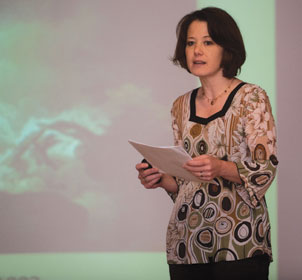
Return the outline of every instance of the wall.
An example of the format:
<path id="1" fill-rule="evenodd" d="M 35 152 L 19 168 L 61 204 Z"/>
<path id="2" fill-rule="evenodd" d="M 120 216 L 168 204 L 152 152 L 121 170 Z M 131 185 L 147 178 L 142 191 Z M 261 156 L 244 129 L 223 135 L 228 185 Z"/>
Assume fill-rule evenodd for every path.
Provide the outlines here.
<path id="1" fill-rule="evenodd" d="M 301 16 L 302 8 L 302 1 L 298 0 L 293 0 L 287 1 L 277 0 L 276 4 L 277 10 L 276 22 L 277 32 L 277 80 L 278 142 L 278 157 L 280 163 L 278 173 L 278 223 L 279 245 L 279 280 L 294 280 L 302 278 L 301 266 L 302 262 L 301 252 L 302 248 L 301 243 L 301 234 L 302 230 L 301 219 L 302 208 L 301 197 L 302 193 L 301 189 L 302 183 L 301 174 L 301 166 L 300 161 L 302 153 L 298 146 L 302 137 L 301 128 L 301 124 L 302 118 L 300 114 L 302 101 L 301 87 L 300 84 L 302 76 L 301 74 L 302 56 L 301 52 L 302 48 L 302 34 L 301 30 L 302 22 Z"/>

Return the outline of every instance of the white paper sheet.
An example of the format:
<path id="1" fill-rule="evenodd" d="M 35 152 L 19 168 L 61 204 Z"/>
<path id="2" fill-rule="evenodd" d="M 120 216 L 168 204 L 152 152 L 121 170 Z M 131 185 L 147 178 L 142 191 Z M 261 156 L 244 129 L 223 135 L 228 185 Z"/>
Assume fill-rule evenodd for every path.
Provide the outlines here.
<path id="1" fill-rule="evenodd" d="M 153 166 L 157 167 L 161 171 L 170 175 L 182 178 L 189 181 L 204 182 L 195 176 L 185 169 L 184 170 L 183 166 L 187 161 L 192 159 L 190 155 L 180 146 L 152 146 L 140 143 L 130 140 L 127 141 Z"/>

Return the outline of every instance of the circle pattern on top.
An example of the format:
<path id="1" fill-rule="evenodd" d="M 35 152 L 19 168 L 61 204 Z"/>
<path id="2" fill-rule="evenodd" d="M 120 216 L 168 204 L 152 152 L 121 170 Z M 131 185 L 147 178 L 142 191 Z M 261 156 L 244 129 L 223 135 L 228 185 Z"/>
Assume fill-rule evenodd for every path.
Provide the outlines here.
<path id="1" fill-rule="evenodd" d="M 271 240 L 270 227 L 266 233 L 266 239 L 265 237 L 268 247 L 271 248 Z"/>
<path id="2" fill-rule="evenodd" d="M 276 156 L 275 155 L 271 155 L 270 158 L 271 163 L 275 166 L 278 165 L 278 161 Z"/>
<path id="3" fill-rule="evenodd" d="M 210 183 L 208 186 L 208 192 L 210 196 L 215 197 L 219 195 L 221 191 L 221 187 L 220 184 L 218 185 Z"/>
<path id="4" fill-rule="evenodd" d="M 261 244 L 263 242 L 265 233 L 264 232 L 264 227 L 262 219 L 260 218 L 256 223 L 255 239 Z"/>
<path id="5" fill-rule="evenodd" d="M 200 225 L 202 221 L 202 217 L 200 213 L 198 212 L 192 212 L 189 216 L 188 220 L 188 224 L 191 229 L 195 229 L 196 228 Z"/>
<path id="6" fill-rule="evenodd" d="M 177 246 L 177 255 L 180 259 L 184 259 L 186 255 L 186 246 L 184 241 L 180 241 Z"/>
<path id="7" fill-rule="evenodd" d="M 189 152 L 190 154 L 191 147 L 191 143 L 189 139 L 187 138 L 185 138 L 183 144 L 184 148 L 188 154 Z"/>
<path id="8" fill-rule="evenodd" d="M 195 126 L 194 124 L 190 130 L 190 134 L 193 138 L 193 139 L 200 135 L 201 133 L 202 128 L 200 124 L 195 124 Z"/>
<path id="9" fill-rule="evenodd" d="M 257 144 L 254 151 L 254 156 L 255 160 L 257 160 L 261 162 L 265 161 L 267 157 L 266 149 L 265 149 L 264 145 L 260 144 Z"/>
<path id="10" fill-rule="evenodd" d="M 230 232 L 232 228 L 233 223 L 231 219 L 227 217 L 221 217 L 216 221 L 215 225 L 215 229 L 218 234 L 224 235 Z"/>
<path id="11" fill-rule="evenodd" d="M 189 208 L 187 204 L 183 204 L 180 209 L 179 208 L 178 214 L 177 216 L 179 221 L 184 221 L 186 219 L 188 211 L 188 207 Z"/>
<path id="12" fill-rule="evenodd" d="M 232 197 L 227 194 L 224 194 L 220 199 L 220 203 L 222 211 L 228 214 L 232 213 L 234 209 L 234 202 Z"/>
<path id="13" fill-rule="evenodd" d="M 240 202 L 237 207 L 237 213 L 236 211 L 237 217 L 237 218 L 241 219 L 241 220 L 246 218 L 250 216 L 250 210 L 249 206 L 245 203 L 244 202 Z"/>
<path id="14" fill-rule="evenodd" d="M 203 190 L 201 189 L 197 191 L 196 191 L 193 198 L 192 208 L 197 209 L 199 209 L 205 202 L 205 195 Z"/>
<path id="15" fill-rule="evenodd" d="M 271 174 L 267 173 L 258 173 L 251 176 L 251 182 L 255 185 L 259 187 L 261 187 L 266 184 L 267 184 L 271 177 Z"/>
<path id="16" fill-rule="evenodd" d="M 260 165 L 258 163 L 254 162 L 255 163 L 250 163 L 246 161 L 244 161 L 245 166 L 250 170 L 252 171 L 256 171 L 260 169 Z"/>
<path id="17" fill-rule="evenodd" d="M 199 245 L 204 248 L 207 249 L 208 249 L 214 246 L 213 232 L 211 228 L 207 228 L 200 230 L 197 234 L 197 239 L 196 239 Z"/>
<path id="18" fill-rule="evenodd" d="M 254 257 L 260 255 L 262 255 L 264 253 L 262 249 L 261 248 L 257 248 L 256 246 L 256 248 L 250 251 L 248 255 L 248 257 Z"/>
<path id="19" fill-rule="evenodd" d="M 233 250 L 226 248 L 222 248 L 218 250 L 217 250 L 214 256 L 215 263 L 216 262 L 224 260 L 231 261 L 237 260 L 237 256 L 235 252 Z"/>
<path id="20" fill-rule="evenodd" d="M 203 212 L 203 218 L 208 222 L 213 222 L 215 220 L 218 213 L 218 211 L 216 205 L 213 203 L 209 203 L 205 208 Z"/>
<path id="21" fill-rule="evenodd" d="M 199 154 L 200 155 L 206 154 L 208 151 L 208 146 L 206 142 L 203 139 L 201 140 L 197 143 L 196 149 L 197 147 L 197 151 Z"/>
<path id="22" fill-rule="evenodd" d="M 241 243 L 248 241 L 252 235 L 252 230 L 251 225 L 249 222 L 245 221 L 240 223 L 239 223 L 235 229 L 234 234 L 235 240 Z"/>

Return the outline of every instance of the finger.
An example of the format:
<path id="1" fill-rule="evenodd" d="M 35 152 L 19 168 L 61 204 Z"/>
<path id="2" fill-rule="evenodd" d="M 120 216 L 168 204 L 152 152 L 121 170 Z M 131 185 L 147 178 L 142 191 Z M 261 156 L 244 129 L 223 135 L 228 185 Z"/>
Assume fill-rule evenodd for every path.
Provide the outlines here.
<path id="1" fill-rule="evenodd" d="M 202 177 L 202 180 L 205 181 L 209 182 L 213 180 L 213 178 L 208 176 Z"/>
<path id="2" fill-rule="evenodd" d="M 200 161 L 202 161 L 210 157 L 211 156 L 205 154 L 203 155 L 197 156 L 191 159 L 194 161 L 202 160 Z"/>
<path id="3" fill-rule="evenodd" d="M 145 187 L 149 189 L 154 188 L 156 188 L 160 186 L 159 180 L 161 176 L 158 178 L 156 178 L 152 180 L 145 185 Z"/>
<path id="4" fill-rule="evenodd" d="M 199 178 L 203 176 L 203 173 L 201 172 L 192 172 L 193 175 Z"/>
<path id="5" fill-rule="evenodd" d="M 161 187 L 161 183 L 157 181 L 158 182 L 154 184 L 152 188 L 155 188 L 153 189 L 160 187 Z"/>
<path id="6" fill-rule="evenodd" d="M 199 160 L 189 160 L 191 161 L 187 161 L 185 164 L 185 166 L 194 167 L 198 166 L 201 167 L 206 165 L 207 163 L 203 161 Z"/>
<path id="7" fill-rule="evenodd" d="M 149 168 L 151 169 L 147 169 L 142 172 L 141 173 L 143 177 L 144 177 L 148 176 L 152 174 L 159 173 L 159 170 L 156 168 Z"/>
<path id="8" fill-rule="evenodd" d="M 139 164 L 135 164 L 137 165 L 135 166 L 138 171 L 139 171 L 148 167 L 148 164 L 144 163 L 137 163 Z"/>
<path id="9" fill-rule="evenodd" d="M 193 166 L 194 167 L 190 166 L 184 166 L 184 169 L 188 170 L 190 172 L 201 172 L 202 171 L 201 166 L 195 166 L 197 167 Z"/>
<path id="10" fill-rule="evenodd" d="M 147 177 L 143 177 L 143 180 L 147 183 L 149 184 L 150 183 L 155 180 L 159 180 L 160 179 L 162 175 L 159 173 L 154 173 L 156 174 L 145 176 Z"/>
<path id="11" fill-rule="evenodd" d="M 206 178 L 211 177 L 212 177 L 212 173 L 208 171 L 203 170 L 202 173 L 203 174 L 200 176 L 204 177 L 208 177 Z"/>
<path id="12" fill-rule="evenodd" d="M 145 183 L 146 181 L 145 182 L 145 177 L 144 177 L 140 174 L 139 173 L 138 178 L 141 182 L 141 183 Z"/>
<path id="13" fill-rule="evenodd" d="M 215 178 L 215 174 L 213 172 L 209 171 L 204 171 L 202 177 L 203 175 L 203 180 L 207 181 L 211 181 Z"/>

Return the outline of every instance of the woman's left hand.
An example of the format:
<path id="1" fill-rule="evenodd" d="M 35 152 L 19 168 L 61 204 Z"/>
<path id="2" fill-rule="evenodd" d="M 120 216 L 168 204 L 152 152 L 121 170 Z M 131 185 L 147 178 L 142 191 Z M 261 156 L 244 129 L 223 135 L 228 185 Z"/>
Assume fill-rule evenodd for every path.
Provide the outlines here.
<path id="1" fill-rule="evenodd" d="M 223 161 L 215 157 L 208 155 L 202 155 L 197 157 L 196 157 L 189 161 L 185 163 L 184 168 L 190 172 L 195 176 L 205 181 L 210 181 L 214 179 L 216 177 L 220 176 L 221 172 L 222 164 Z"/>

